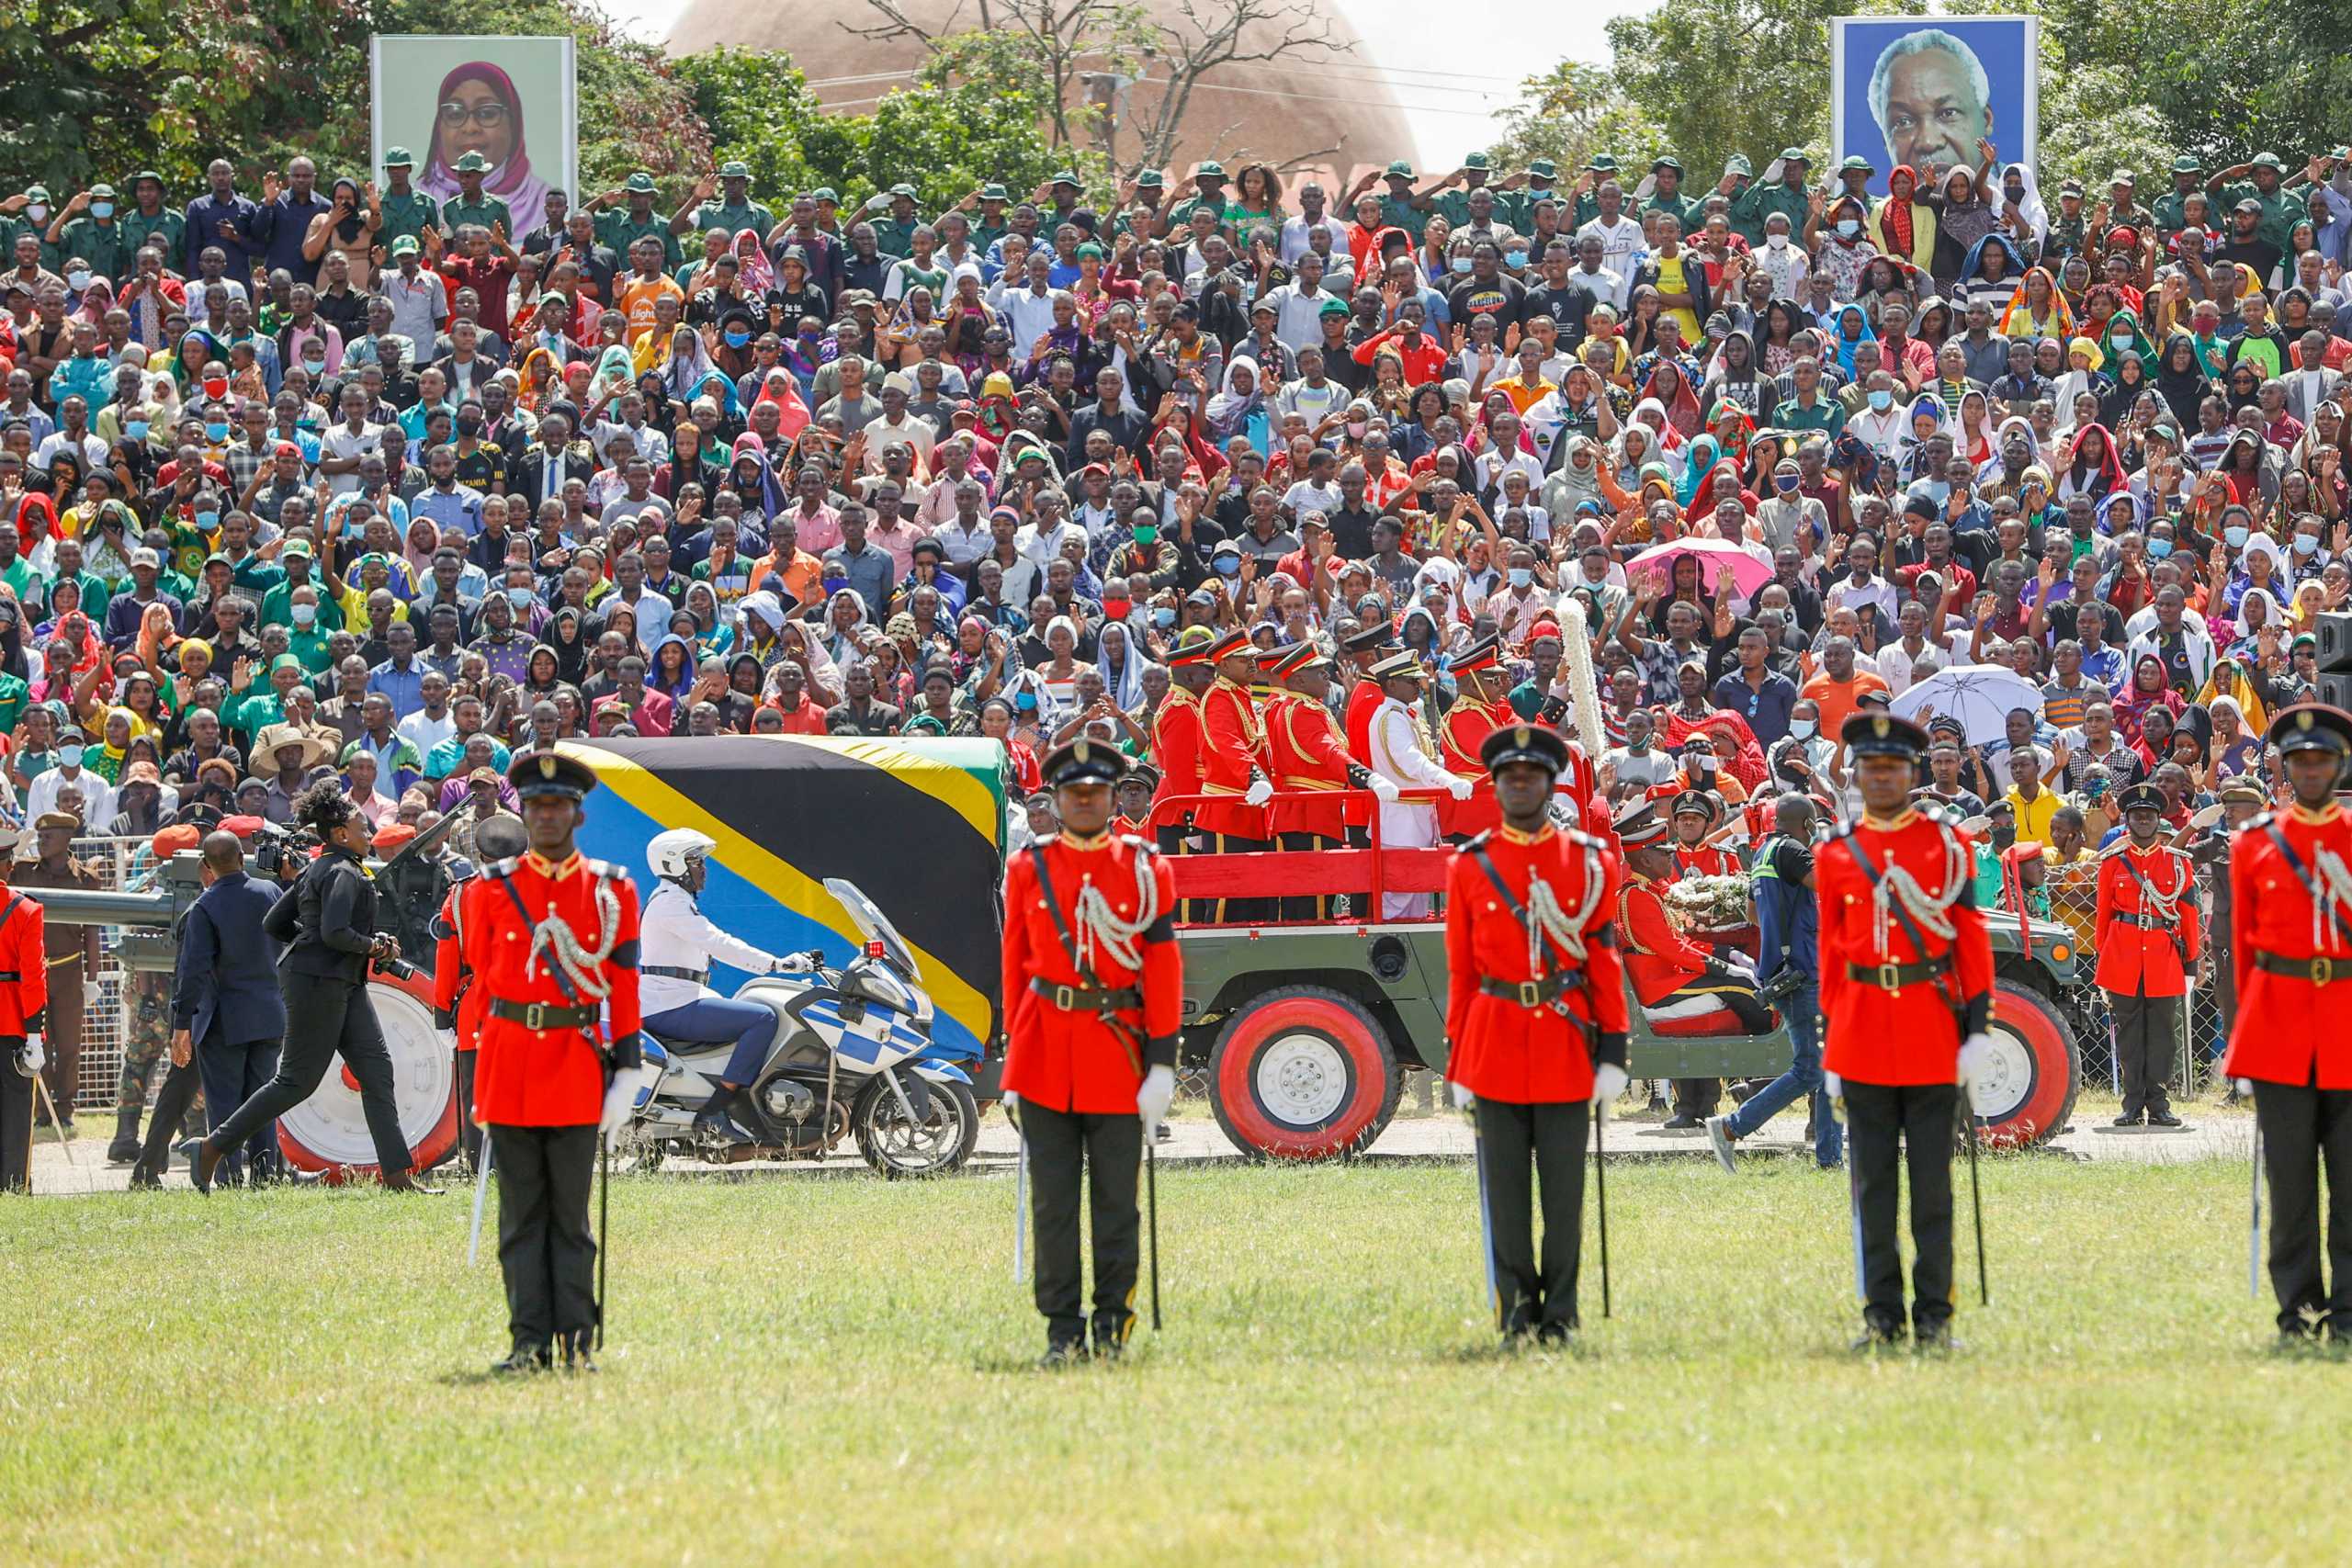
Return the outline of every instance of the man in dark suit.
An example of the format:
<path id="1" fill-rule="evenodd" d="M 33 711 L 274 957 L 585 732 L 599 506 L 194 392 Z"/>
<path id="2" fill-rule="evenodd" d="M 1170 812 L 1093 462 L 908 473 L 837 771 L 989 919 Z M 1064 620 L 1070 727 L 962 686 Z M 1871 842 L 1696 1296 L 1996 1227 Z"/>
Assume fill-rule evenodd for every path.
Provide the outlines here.
<path id="1" fill-rule="evenodd" d="M 286 1028 L 286 1012 L 276 973 L 280 945 L 265 933 L 262 922 L 277 898 L 277 889 L 247 877 L 241 841 L 228 830 L 216 830 L 204 839 L 202 876 L 207 888 L 188 912 L 182 935 L 174 997 L 173 1062 L 183 1066 L 193 1053 L 202 1078 L 209 1116 L 215 1129 L 275 1076 Z M 265 1124 L 243 1149 L 229 1151 L 223 1172 L 233 1182 L 237 1167 L 247 1167 L 256 1177 L 275 1166 L 274 1129 Z"/>
<path id="2" fill-rule="evenodd" d="M 565 404 L 547 409 L 540 418 L 537 442 L 526 449 L 514 463 L 508 484 L 509 496 L 520 495 L 534 511 L 543 501 L 560 496 L 564 481 L 574 477 L 585 482 L 594 475 L 594 460 L 583 448 L 572 445 L 573 423 Z"/>

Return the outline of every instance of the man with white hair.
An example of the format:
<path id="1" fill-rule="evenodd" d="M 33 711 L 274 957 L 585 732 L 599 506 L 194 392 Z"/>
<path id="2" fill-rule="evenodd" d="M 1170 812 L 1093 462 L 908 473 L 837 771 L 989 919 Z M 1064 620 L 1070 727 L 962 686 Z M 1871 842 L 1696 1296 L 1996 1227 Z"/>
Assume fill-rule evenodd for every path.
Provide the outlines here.
<path id="1" fill-rule="evenodd" d="M 1869 86 L 1869 107 L 1894 164 L 1909 164 L 1926 181 L 1935 180 L 1955 165 L 1973 167 L 1979 160 L 1980 144 L 1991 137 L 1994 128 L 1989 80 L 1982 62 L 1969 45 L 1943 28 L 1928 28 L 1905 33 L 1886 47 L 1874 66 Z"/>

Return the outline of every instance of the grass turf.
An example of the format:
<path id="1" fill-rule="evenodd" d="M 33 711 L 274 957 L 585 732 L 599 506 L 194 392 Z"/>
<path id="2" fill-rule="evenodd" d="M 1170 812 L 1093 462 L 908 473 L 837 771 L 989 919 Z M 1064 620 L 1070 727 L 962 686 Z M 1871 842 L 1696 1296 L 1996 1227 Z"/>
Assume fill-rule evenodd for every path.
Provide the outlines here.
<path id="1" fill-rule="evenodd" d="M 1584 1347 L 1572 1357 L 1494 1355 L 1483 1312 L 1472 1173 L 1464 1164 L 1161 1171 L 1165 1335 L 1140 1328 L 1129 1365 L 1046 1375 L 1026 1370 L 1043 1332 L 1009 1269 L 1012 1181 L 646 1178 L 616 1184 L 612 1342 L 596 1378 L 482 1382 L 504 1327 L 494 1262 L 462 1267 L 466 1201 L 317 1190 L 0 1203 L 0 1319 L 15 1328 L 0 1359 L 0 1562 L 2264 1562 L 2334 1558 L 2348 1510 L 2340 1483 L 2352 1364 L 2267 1355 L 2269 1305 L 2245 1295 L 2245 1167 L 2221 1161 L 2148 1168 L 2028 1156 L 1986 1165 L 1994 1306 L 1978 1310 L 1962 1186 L 1960 1357 L 1849 1359 L 1855 1327 L 1844 1179 L 1764 1160 L 1736 1180 L 1690 1162 L 1612 1166 L 1609 1182 L 1617 1319 L 1600 1321 L 1597 1260 L 1588 1241 Z"/>

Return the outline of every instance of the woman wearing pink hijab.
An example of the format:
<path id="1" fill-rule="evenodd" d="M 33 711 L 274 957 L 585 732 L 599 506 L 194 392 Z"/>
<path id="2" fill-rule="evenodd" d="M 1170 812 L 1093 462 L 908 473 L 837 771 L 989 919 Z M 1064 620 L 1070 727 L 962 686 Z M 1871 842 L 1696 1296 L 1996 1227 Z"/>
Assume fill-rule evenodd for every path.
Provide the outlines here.
<path id="1" fill-rule="evenodd" d="M 526 151 L 521 97 L 505 71 L 485 61 L 457 66 L 445 76 L 438 92 L 430 150 L 419 187 L 440 202 L 460 194 L 454 165 L 467 153 L 479 152 L 490 166 L 482 184 L 482 191 L 505 202 L 514 220 L 510 240 L 542 227 L 548 184 L 533 175 Z"/>

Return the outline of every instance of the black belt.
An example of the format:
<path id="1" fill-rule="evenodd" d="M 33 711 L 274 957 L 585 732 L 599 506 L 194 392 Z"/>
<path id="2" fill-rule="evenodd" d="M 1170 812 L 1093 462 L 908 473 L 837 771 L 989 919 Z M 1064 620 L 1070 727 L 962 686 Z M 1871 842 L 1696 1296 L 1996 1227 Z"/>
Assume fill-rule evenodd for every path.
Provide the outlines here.
<path id="1" fill-rule="evenodd" d="M 1874 986 L 1889 992 L 1931 981 L 1950 972 L 1952 967 L 1952 959 L 1947 954 L 1911 964 L 1886 963 L 1873 965 L 1849 963 L 1846 966 L 1849 980 Z"/>
<path id="2" fill-rule="evenodd" d="M 0 984 L 12 983 L 17 983 L 23 978 L 19 972 L 0 972 Z"/>
<path id="3" fill-rule="evenodd" d="M 596 1006 L 570 1006 L 537 1002 L 526 1004 L 493 998 L 486 1010 L 492 1018 L 517 1022 L 535 1030 L 590 1029 L 598 1022 L 602 1010 Z"/>
<path id="4" fill-rule="evenodd" d="M 1142 998 L 1139 987 L 1110 989 L 1051 982 L 1034 976 L 1029 985 L 1033 992 L 1061 1010 L 1105 1014 L 1142 1007 Z"/>
<path id="5" fill-rule="evenodd" d="M 1510 981 L 1492 976 L 1481 977 L 1480 994 L 1515 1001 L 1521 1006 L 1532 1010 L 1548 1005 L 1579 983 L 1581 977 L 1577 971 L 1567 970 L 1535 980 Z"/>
<path id="6" fill-rule="evenodd" d="M 2265 973 L 2306 980 L 2322 987 L 2337 980 L 2352 980 L 2352 959 L 2341 959 L 2326 956 L 2294 958 L 2257 950 L 2255 960 L 2256 967 Z"/>
<path id="7" fill-rule="evenodd" d="M 2170 930 L 2177 920 L 2135 911 L 2120 911 L 2114 917 L 2117 921 L 2145 930 Z"/>
<path id="8" fill-rule="evenodd" d="M 699 985 L 707 983 L 709 971 L 706 969 L 692 969 L 675 966 L 647 964 L 639 967 L 640 976 L 672 978 Z"/>

